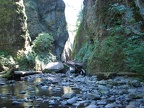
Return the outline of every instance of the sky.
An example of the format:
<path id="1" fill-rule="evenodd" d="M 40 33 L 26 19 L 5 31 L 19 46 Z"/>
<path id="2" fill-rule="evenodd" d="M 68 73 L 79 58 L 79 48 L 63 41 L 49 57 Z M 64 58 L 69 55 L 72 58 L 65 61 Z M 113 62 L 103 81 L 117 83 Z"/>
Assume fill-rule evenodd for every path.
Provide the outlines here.
<path id="1" fill-rule="evenodd" d="M 66 20 L 68 25 L 68 29 L 71 42 L 72 41 L 73 41 L 75 33 L 74 31 L 75 29 L 77 18 L 77 16 L 79 12 L 82 8 L 83 0 L 62 0 L 64 1 L 66 5 L 65 12 Z"/>
<path id="2" fill-rule="evenodd" d="M 82 7 L 83 0 L 64 0 L 64 1 L 66 5 L 65 14 L 66 14 L 66 18 L 67 22 L 73 25 L 76 21 L 77 19 L 77 15 L 81 9 Z"/>

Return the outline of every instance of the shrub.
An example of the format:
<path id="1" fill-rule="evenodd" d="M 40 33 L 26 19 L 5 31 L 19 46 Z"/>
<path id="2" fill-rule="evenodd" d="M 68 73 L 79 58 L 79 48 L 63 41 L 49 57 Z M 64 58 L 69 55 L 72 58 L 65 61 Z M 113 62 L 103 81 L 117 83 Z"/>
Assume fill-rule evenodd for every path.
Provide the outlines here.
<path id="1" fill-rule="evenodd" d="M 26 70 L 33 69 L 35 66 L 35 59 L 36 55 L 34 51 L 29 51 L 28 53 L 24 53 L 26 52 L 22 50 L 20 51 L 18 51 L 17 55 L 16 60 L 20 68 L 20 70 Z"/>
<path id="2" fill-rule="evenodd" d="M 34 40 L 33 44 L 33 48 L 32 48 L 34 52 L 39 53 L 45 52 L 49 52 L 51 48 L 53 41 L 54 41 L 53 36 L 47 33 L 43 33 L 39 34 L 37 38 Z"/>
<path id="3" fill-rule="evenodd" d="M 130 40 L 127 44 L 127 48 L 125 49 L 126 51 L 127 59 L 126 57 L 126 62 L 131 71 L 137 72 L 143 75 L 144 75 L 144 43 L 140 43 L 139 41 L 136 42 L 135 40 L 135 43 L 133 39 L 131 42 Z"/>

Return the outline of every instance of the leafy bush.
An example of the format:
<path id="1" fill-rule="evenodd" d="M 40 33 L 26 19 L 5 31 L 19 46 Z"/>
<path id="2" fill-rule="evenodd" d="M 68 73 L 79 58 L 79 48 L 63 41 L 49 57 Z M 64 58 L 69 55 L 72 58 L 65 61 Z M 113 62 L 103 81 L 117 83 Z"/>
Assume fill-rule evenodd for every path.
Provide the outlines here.
<path id="1" fill-rule="evenodd" d="M 16 60 L 19 65 L 21 71 L 22 70 L 26 70 L 33 69 L 35 66 L 35 59 L 36 55 L 34 51 L 29 51 L 28 53 L 24 53 L 26 52 L 22 50 L 18 52 L 17 55 L 17 56 Z"/>
<path id="2" fill-rule="evenodd" d="M 39 34 L 37 38 L 34 40 L 33 44 L 33 48 L 32 48 L 34 52 L 39 53 L 45 52 L 49 52 L 51 48 L 53 41 L 54 41 L 53 36 L 47 33 L 43 33 Z"/>
<path id="3" fill-rule="evenodd" d="M 127 56 L 126 61 L 127 64 L 131 71 L 137 72 L 144 75 L 144 43 L 139 42 L 141 41 L 132 40 L 127 43 L 127 48 L 125 50 Z"/>

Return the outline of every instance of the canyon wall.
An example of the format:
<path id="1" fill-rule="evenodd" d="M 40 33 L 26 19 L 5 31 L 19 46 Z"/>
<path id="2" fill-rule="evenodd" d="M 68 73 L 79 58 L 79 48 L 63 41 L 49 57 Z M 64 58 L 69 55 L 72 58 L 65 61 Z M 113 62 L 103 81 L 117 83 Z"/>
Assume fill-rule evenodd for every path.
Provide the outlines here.
<path id="1" fill-rule="evenodd" d="M 54 41 L 52 51 L 54 55 L 56 55 L 58 60 L 61 60 L 62 53 L 64 49 L 65 44 L 68 38 L 68 32 L 66 28 L 67 24 L 66 26 L 65 11 L 65 5 L 63 0 L 24 0 L 24 2 L 26 9 L 27 21 L 29 33 L 32 40 L 32 41 L 41 33 L 47 33 L 51 34 L 54 38 Z"/>
<path id="2" fill-rule="evenodd" d="M 27 30 L 27 26 L 26 19 L 27 19 L 25 13 L 25 7 L 23 3 L 23 0 L 0 0 L 0 52 L 3 53 L 7 53 L 9 55 L 16 55 L 17 51 L 23 49 L 27 45 L 29 40 L 28 37 L 29 35 Z"/>
<path id="3" fill-rule="evenodd" d="M 80 25 L 75 38 L 73 51 L 72 58 L 84 62 L 86 70 L 90 73 L 103 72 L 110 72 L 133 71 L 140 71 L 138 72 L 144 71 L 143 64 L 144 60 L 141 58 L 144 58 L 144 1 L 142 0 L 84 0 L 83 5 L 84 3 L 83 14 L 83 19 Z"/>

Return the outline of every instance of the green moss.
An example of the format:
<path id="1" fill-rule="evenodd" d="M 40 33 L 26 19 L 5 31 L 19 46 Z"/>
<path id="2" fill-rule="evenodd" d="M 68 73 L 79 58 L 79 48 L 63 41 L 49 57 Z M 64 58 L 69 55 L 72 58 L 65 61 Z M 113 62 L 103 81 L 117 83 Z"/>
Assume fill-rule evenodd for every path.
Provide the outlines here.
<path id="1" fill-rule="evenodd" d="M 7 0 L 1 0 L 0 3 L 0 16 L 1 26 L 5 26 L 5 24 L 9 24 L 12 20 L 12 16 L 14 15 L 15 11 L 16 10 L 10 7 L 12 7 L 16 4 L 13 2 L 11 2 Z"/>

